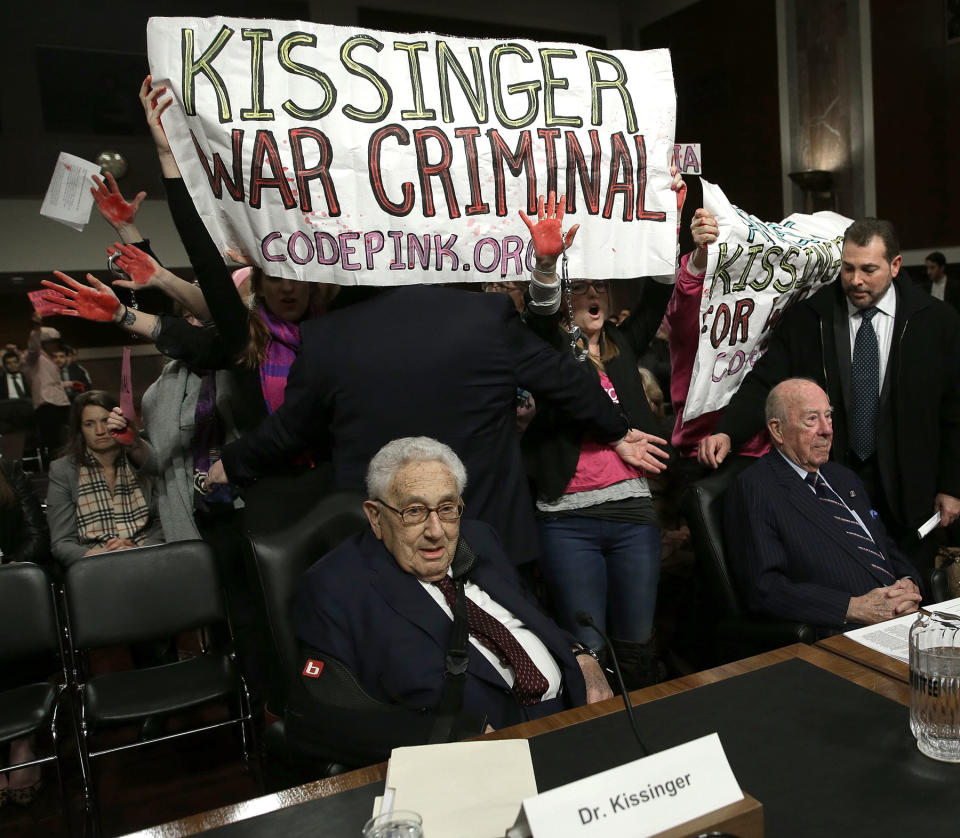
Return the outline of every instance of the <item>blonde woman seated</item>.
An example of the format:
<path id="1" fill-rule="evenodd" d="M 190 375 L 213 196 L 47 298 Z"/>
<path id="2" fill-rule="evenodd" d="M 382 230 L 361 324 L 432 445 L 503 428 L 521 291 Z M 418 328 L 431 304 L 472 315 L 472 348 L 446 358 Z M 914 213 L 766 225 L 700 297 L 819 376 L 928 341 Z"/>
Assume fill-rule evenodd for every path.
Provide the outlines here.
<path id="1" fill-rule="evenodd" d="M 50 464 L 47 513 L 51 536 L 51 550 L 57 561 L 66 566 L 86 556 L 163 542 L 152 480 L 138 473 L 137 468 L 146 458 L 148 449 L 127 423 L 114 398 L 104 391 L 91 391 L 80 395 L 73 403 L 68 424 L 69 438 L 64 455 Z"/>

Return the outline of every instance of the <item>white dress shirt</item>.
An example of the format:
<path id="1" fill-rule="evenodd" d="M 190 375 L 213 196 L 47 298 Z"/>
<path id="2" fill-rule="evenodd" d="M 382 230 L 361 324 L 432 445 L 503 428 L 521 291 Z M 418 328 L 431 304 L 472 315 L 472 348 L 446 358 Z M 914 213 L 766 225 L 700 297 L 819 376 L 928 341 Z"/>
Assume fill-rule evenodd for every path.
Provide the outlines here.
<path id="1" fill-rule="evenodd" d="M 504 624 L 548 681 L 548 687 L 540 701 L 544 701 L 554 698 L 559 694 L 562 678 L 561 671 L 549 650 L 533 632 L 526 628 L 522 621 L 506 609 L 491 599 L 489 595 L 474 583 L 468 580 L 464 586 L 466 596 L 491 616 Z M 471 632 L 469 639 L 472 647 L 483 655 L 504 680 L 508 687 L 512 688 L 515 678 L 512 667 L 502 665 L 496 655 L 476 639 Z M 420 583 L 452 621 L 453 615 L 442 592 L 436 585 L 420 581 Z"/>
<path id="2" fill-rule="evenodd" d="M 879 372 L 878 393 L 882 388 L 891 349 L 897 303 L 895 286 L 891 283 L 887 291 L 877 304 L 878 314 L 872 318 L 871 324 L 877 336 L 879 355 Z M 850 347 L 850 357 L 852 361 L 856 335 L 862 323 L 861 310 L 855 306 L 847 298 L 847 304 Z"/>

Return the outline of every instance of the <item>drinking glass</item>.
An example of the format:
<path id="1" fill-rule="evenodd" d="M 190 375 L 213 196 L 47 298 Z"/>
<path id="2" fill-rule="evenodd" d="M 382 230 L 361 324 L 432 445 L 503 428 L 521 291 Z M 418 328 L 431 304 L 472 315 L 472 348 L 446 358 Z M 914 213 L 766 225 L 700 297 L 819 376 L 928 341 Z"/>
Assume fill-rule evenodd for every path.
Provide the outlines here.
<path id="1" fill-rule="evenodd" d="M 362 838 L 423 838 L 422 823 L 421 817 L 417 812 L 401 810 L 395 810 L 370 819 L 363 827 Z"/>

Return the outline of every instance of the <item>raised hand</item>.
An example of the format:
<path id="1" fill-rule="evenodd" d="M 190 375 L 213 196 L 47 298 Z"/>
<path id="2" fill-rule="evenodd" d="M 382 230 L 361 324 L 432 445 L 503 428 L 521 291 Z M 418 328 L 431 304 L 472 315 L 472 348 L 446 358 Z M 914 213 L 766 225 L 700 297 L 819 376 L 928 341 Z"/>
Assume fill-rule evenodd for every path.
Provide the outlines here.
<path id="1" fill-rule="evenodd" d="M 107 222 L 116 228 L 124 224 L 132 224 L 142 201 L 146 198 L 147 193 L 143 190 L 137 194 L 131 202 L 126 201 L 120 192 L 115 179 L 111 173 L 106 172 L 106 184 L 96 175 L 91 176 L 96 186 L 90 189 L 99 210 Z"/>
<path id="2" fill-rule="evenodd" d="M 627 463 L 646 472 L 653 474 L 658 474 L 666 468 L 666 462 L 669 458 L 669 454 L 658 446 L 667 444 L 664 439 L 641 431 L 637 429 L 630 429 L 625 437 L 613 447 L 616 453 Z"/>
<path id="3" fill-rule="evenodd" d="M 563 237 L 562 222 L 565 210 L 565 196 L 561 195 L 559 201 L 555 201 L 555 193 L 551 191 L 547 199 L 546 206 L 544 196 L 540 195 L 538 201 L 538 219 L 535 224 L 522 210 L 517 211 L 531 233 L 537 257 L 551 257 L 555 261 L 564 248 L 570 248 L 580 225 L 574 225 Z"/>
<path id="4" fill-rule="evenodd" d="M 670 169 L 670 173 L 672 177 L 671 188 L 676 194 L 677 207 L 678 217 L 682 210 L 687 192 L 687 187 L 680 174 L 676 165 L 671 165 Z"/>
<path id="5" fill-rule="evenodd" d="M 161 122 L 162 115 L 173 102 L 172 94 L 164 97 L 168 89 L 164 86 L 154 86 L 151 74 L 144 79 L 139 92 L 139 98 L 144 109 L 147 123 L 159 154 L 171 154 L 171 149 Z"/>
<path id="6" fill-rule="evenodd" d="M 133 428 L 128 422 L 121 408 L 115 406 L 107 416 L 106 423 L 109 434 L 122 445 L 126 446 L 134 443 L 136 439 L 136 434 Z"/>
<path id="7" fill-rule="evenodd" d="M 62 272 L 54 271 L 54 275 L 66 285 L 62 285 L 43 279 L 41 284 L 47 289 L 43 293 L 44 298 L 58 307 L 54 314 L 80 317 L 88 320 L 100 322 L 118 322 L 121 304 L 112 290 L 88 273 L 86 277 L 91 286 L 83 285 Z"/>
<path id="8" fill-rule="evenodd" d="M 148 286 L 159 277 L 162 268 L 155 260 L 143 251 L 131 245 L 125 245 L 118 242 L 108 249 L 108 254 L 117 254 L 115 264 L 129 276 L 131 280 L 114 280 L 115 284 L 133 290 L 139 287 Z"/>

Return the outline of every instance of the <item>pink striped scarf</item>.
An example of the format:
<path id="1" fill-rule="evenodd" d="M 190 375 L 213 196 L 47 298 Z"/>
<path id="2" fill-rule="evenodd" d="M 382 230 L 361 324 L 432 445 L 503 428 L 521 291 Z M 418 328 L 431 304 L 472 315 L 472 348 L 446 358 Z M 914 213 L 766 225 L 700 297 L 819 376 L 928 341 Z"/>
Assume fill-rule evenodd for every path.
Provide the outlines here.
<path id="1" fill-rule="evenodd" d="M 277 317 L 261 304 L 257 310 L 259 315 L 267 327 L 271 337 L 267 344 L 266 355 L 260 366 L 260 376 L 262 393 L 269 413 L 273 413 L 284 402 L 284 394 L 289 370 L 299 350 L 300 344 L 300 334 L 299 325 Z"/>

